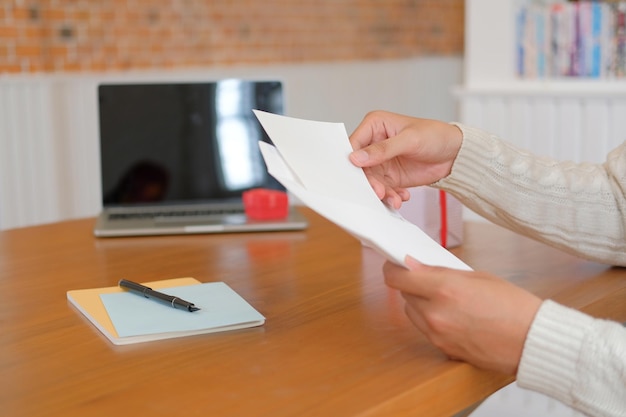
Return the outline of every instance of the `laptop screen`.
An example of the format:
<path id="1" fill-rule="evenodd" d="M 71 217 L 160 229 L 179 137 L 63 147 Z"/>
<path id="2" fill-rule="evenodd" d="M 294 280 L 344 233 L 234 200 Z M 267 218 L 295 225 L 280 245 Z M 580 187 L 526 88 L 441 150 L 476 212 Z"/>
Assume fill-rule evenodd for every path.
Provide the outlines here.
<path id="1" fill-rule="evenodd" d="M 233 79 L 206 83 L 115 84 L 106 84 L 98 86 L 102 185 L 104 206 L 174 203 L 182 203 L 239 200 L 243 191 L 258 187 L 283 189 L 268 173 L 258 146 L 258 140 L 270 141 L 251 110 L 257 109 L 279 114 L 283 113 L 283 99 L 282 84 L 277 81 L 253 81 Z"/>

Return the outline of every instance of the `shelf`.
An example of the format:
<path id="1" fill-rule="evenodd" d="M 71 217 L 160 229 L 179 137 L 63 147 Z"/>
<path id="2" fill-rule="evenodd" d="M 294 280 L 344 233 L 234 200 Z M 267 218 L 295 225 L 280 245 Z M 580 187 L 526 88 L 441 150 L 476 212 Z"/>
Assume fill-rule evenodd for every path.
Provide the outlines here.
<path id="1" fill-rule="evenodd" d="M 464 85 L 454 91 L 457 96 L 475 95 L 556 96 L 589 98 L 602 97 L 626 97 L 626 79 L 592 79 L 588 78 L 554 79 L 521 79 L 516 76 L 515 59 L 515 15 L 520 0 L 466 0 Z"/>
<path id="2" fill-rule="evenodd" d="M 626 80 L 622 79 L 616 80 L 566 79 L 568 80 L 515 80 L 507 82 L 489 83 L 478 83 L 471 86 L 457 86 L 453 91 L 457 97 L 482 95 L 485 96 L 534 96 L 596 98 L 619 97 L 626 97 Z"/>

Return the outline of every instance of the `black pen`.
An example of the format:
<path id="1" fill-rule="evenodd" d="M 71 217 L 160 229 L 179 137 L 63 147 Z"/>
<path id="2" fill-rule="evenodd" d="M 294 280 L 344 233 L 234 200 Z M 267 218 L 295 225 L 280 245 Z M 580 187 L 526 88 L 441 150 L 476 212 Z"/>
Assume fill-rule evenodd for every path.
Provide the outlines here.
<path id="1" fill-rule="evenodd" d="M 158 292 L 148 287 L 138 283 L 124 279 L 121 279 L 118 284 L 121 287 L 144 296 L 149 299 L 161 301 L 168 304 L 174 308 L 182 309 L 193 312 L 201 309 L 197 307 L 192 303 L 177 297 Z"/>

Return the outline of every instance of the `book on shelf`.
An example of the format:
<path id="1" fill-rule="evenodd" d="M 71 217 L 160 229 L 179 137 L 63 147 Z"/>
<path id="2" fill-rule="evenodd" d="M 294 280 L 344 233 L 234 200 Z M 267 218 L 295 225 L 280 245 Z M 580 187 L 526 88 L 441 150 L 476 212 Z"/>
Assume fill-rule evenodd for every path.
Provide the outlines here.
<path id="1" fill-rule="evenodd" d="M 515 21 L 516 27 L 516 54 L 518 75 L 523 78 L 549 78 L 582 77 L 596 79 L 619 78 L 626 76 L 626 1 L 608 3 L 596 1 L 587 1 L 571 2 L 562 1 L 554 2 L 526 2 L 518 9 Z"/>

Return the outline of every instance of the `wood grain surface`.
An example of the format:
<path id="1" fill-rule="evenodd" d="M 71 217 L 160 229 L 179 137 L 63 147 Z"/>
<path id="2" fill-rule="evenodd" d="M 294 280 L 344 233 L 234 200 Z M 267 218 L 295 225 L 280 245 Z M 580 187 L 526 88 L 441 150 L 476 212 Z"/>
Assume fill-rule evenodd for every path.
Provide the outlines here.
<path id="1" fill-rule="evenodd" d="M 383 259 L 342 230 L 307 209 L 301 209 L 311 223 L 307 231 L 287 232 L 97 239 L 92 236 L 93 219 L 84 219 L 0 232 L 0 359 L 2 416 L 95 416 L 154 415 L 175 416 L 448 416 L 465 409 L 511 381 L 508 376 L 482 371 L 463 363 L 451 361 L 425 340 L 404 315 L 402 298 L 384 285 L 381 272 Z M 268 319 L 264 327 L 126 346 L 112 346 L 66 299 L 67 290 L 115 285 L 121 277 L 141 282 L 179 277 L 194 277 L 202 282 L 225 281 Z M 465 226 L 465 243 L 452 251 L 476 269 L 489 270 L 533 292 L 600 317 L 626 321 L 626 270 L 581 260 L 489 224 L 470 223 Z"/>

